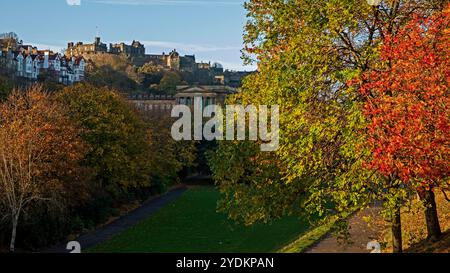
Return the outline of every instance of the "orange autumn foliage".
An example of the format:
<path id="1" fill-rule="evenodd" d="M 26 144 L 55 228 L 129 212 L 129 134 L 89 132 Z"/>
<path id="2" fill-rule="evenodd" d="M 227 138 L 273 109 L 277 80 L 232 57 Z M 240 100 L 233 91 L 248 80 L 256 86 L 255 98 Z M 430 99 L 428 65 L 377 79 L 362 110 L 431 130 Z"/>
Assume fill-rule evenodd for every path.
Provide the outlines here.
<path id="1" fill-rule="evenodd" d="M 395 35 L 386 37 L 382 50 L 382 60 L 384 64 L 380 70 L 374 70 L 364 76 L 363 84 L 360 90 L 367 100 L 365 104 L 364 112 L 369 121 L 368 132 L 368 143 L 371 148 L 373 156 L 368 166 L 379 171 L 383 174 L 398 177 L 403 181 L 407 183 L 414 179 L 421 183 L 420 188 L 433 188 L 437 186 L 439 181 L 448 177 L 450 170 L 450 94 L 449 87 L 450 73 L 449 69 L 450 65 L 450 9 L 429 18 L 425 18 L 417 15 Z"/>
<path id="2" fill-rule="evenodd" d="M 10 217 L 13 228 L 10 250 L 14 252 L 14 244 L 18 222 L 21 214 L 36 202 L 51 201 L 55 205 L 62 207 L 69 205 L 75 205 L 84 200 L 88 197 L 86 178 L 87 171 L 79 166 L 78 162 L 83 158 L 86 148 L 79 136 L 79 130 L 67 119 L 64 107 L 42 90 L 41 86 L 35 86 L 25 92 L 15 91 L 9 96 L 7 101 L 0 105 L 0 204 L 5 212 L 3 216 Z"/>

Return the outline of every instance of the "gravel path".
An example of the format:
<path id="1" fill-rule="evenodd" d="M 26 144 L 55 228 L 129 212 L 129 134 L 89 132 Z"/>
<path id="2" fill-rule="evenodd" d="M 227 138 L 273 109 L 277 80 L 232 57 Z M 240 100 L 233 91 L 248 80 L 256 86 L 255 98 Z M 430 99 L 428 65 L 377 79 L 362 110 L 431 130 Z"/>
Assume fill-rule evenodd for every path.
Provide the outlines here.
<path id="1" fill-rule="evenodd" d="M 105 226 L 91 233 L 80 236 L 77 240 L 80 244 L 82 249 L 86 249 L 94 246 L 109 239 L 115 235 L 138 223 L 140 221 L 155 213 L 158 210 L 179 197 L 186 191 L 187 187 L 184 186 L 177 188 L 170 191 L 166 194 L 155 198 L 145 203 L 140 207 Z M 50 253 L 67 253 L 70 251 L 66 249 L 66 245 L 59 245 L 43 251 Z"/>
<path id="2" fill-rule="evenodd" d="M 351 243 L 347 244 L 339 243 L 335 235 L 330 234 L 306 251 L 306 253 L 369 253 L 372 251 L 367 249 L 367 245 L 369 242 L 377 239 L 382 231 L 383 227 L 374 226 L 370 226 L 365 222 L 363 217 L 379 217 L 380 208 L 376 207 L 371 207 L 353 216 L 350 220 L 349 224 L 350 230 L 349 229 Z"/>

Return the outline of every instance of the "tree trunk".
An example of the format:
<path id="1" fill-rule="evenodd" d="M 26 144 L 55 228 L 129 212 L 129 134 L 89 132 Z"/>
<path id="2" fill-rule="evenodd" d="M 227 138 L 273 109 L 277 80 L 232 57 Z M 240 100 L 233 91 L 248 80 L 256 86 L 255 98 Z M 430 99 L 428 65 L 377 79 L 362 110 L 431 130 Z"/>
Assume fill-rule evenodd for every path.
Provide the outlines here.
<path id="1" fill-rule="evenodd" d="M 428 235 L 428 239 L 436 241 L 440 238 L 442 234 L 440 226 L 439 221 L 435 199 L 435 195 L 432 189 L 428 189 L 430 190 L 419 191 L 419 196 L 424 204 L 425 206 L 425 216 L 427 228 Z"/>
<path id="2" fill-rule="evenodd" d="M 401 253 L 403 252 L 402 245 L 402 239 L 401 220 L 400 209 L 399 207 L 394 209 L 395 210 L 392 218 L 391 229 L 392 233 L 392 237 L 393 253 Z"/>
<path id="3" fill-rule="evenodd" d="M 14 252 L 15 250 L 15 244 L 17 228 L 19 216 L 18 212 L 17 214 L 13 215 L 12 220 L 12 232 L 10 244 L 10 252 Z"/>

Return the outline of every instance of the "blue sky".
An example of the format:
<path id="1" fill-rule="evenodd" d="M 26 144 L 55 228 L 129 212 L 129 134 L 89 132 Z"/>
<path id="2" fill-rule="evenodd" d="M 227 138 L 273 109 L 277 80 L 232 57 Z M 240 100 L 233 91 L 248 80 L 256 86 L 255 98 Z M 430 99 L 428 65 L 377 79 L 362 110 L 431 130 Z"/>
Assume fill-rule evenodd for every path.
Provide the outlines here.
<path id="1" fill-rule="evenodd" d="M 175 48 L 182 54 L 195 54 L 199 61 L 216 61 L 222 63 L 226 69 L 243 70 L 251 70 L 255 67 L 243 66 L 241 59 L 242 37 L 243 27 L 246 20 L 243 5 L 244 0 L 38 0 L 21 0 L 19 6 L 17 0 L 2 0 L 0 6 L 3 11 L 0 20 L 0 32 L 16 32 L 25 43 L 37 45 L 41 49 L 49 48 L 58 51 L 66 46 L 69 41 L 92 42 L 98 31 L 104 43 L 139 40 L 145 44 L 147 52 L 158 54 L 169 51 Z"/>

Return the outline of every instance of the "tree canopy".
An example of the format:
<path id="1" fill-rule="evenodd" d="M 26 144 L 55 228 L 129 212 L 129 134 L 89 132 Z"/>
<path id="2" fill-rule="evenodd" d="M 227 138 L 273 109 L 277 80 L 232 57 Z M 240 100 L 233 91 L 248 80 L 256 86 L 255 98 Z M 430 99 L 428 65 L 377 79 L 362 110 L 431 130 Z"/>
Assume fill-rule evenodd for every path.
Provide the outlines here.
<path id="1" fill-rule="evenodd" d="M 99 88 L 86 84 L 79 84 L 74 86 L 65 88 L 62 92 L 58 94 L 60 101 L 67 105 L 70 118 L 80 126 L 83 130 L 82 136 L 85 142 L 89 144 L 90 148 L 84 160 L 84 164 L 95 169 L 98 182 L 112 193 L 118 194 L 124 190 L 132 188 L 150 186 L 149 151 L 148 132 L 143 121 L 128 103 L 118 94 L 106 88 Z"/>
<path id="2" fill-rule="evenodd" d="M 238 102 L 247 105 L 280 105 L 280 147 L 275 153 L 261 153 L 253 143 L 221 142 L 217 154 L 211 155 L 210 160 L 216 181 L 224 195 L 220 208 L 229 212 L 231 217 L 242 220 L 250 224 L 260 220 L 266 221 L 284 214 L 296 214 L 321 215 L 324 220 L 329 216 L 343 219 L 350 213 L 369 205 L 375 200 L 386 200 L 385 205 L 399 204 L 398 198 L 406 193 L 377 171 L 364 167 L 371 156 L 371 151 L 367 144 L 366 126 L 368 122 L 363 111 L 365 99 L 351 82 L 365 72 L 377 66 L 380 61 L 380 46 L 386 37 L 396 35 L 414 12 L 430 15 L 443 9 L 443 1 L 384 1 L 377 7 L 371 6 L 365 1 L 352 0 L 314 1 L 295 1 L 253 0 L 246 3 L 248 21 L 244 38 L 246 43 L 245 54 L 247 62 L 257 61 L 258 72 L 248 77 L 244 82 L 242 92 L 230 99 L 228 103 Z"/>

